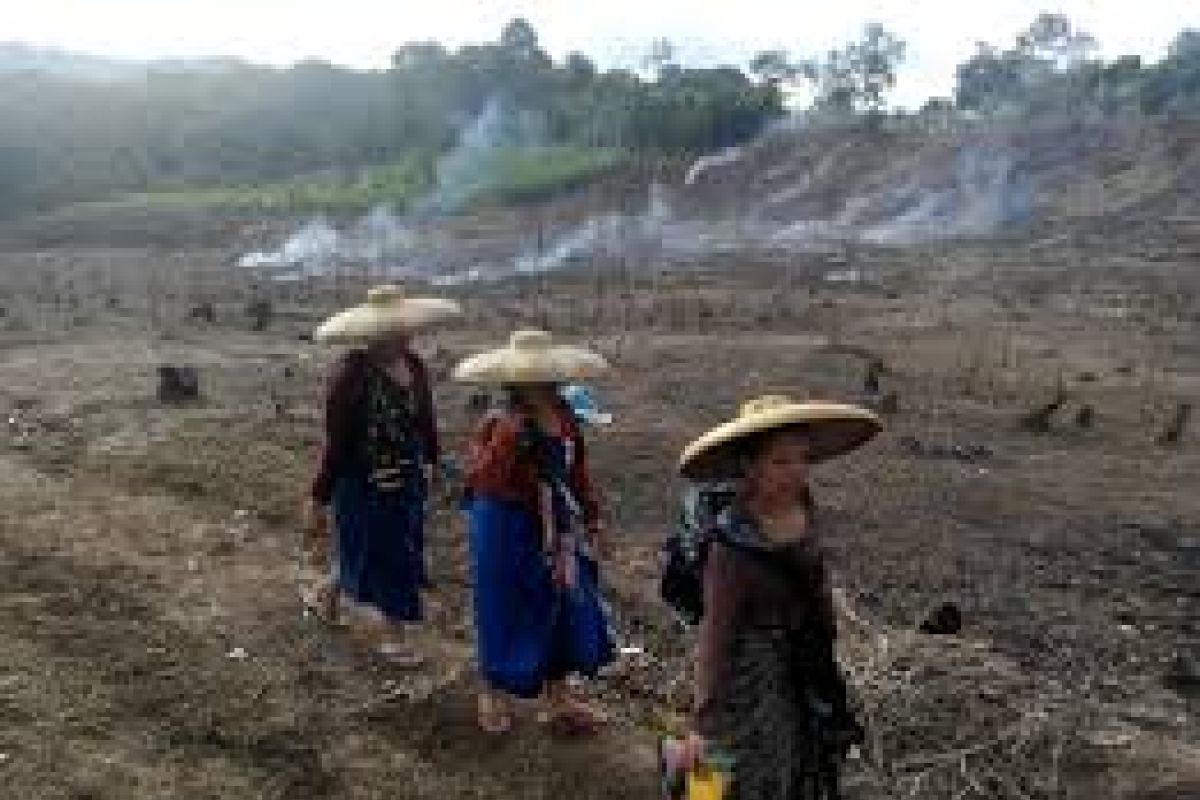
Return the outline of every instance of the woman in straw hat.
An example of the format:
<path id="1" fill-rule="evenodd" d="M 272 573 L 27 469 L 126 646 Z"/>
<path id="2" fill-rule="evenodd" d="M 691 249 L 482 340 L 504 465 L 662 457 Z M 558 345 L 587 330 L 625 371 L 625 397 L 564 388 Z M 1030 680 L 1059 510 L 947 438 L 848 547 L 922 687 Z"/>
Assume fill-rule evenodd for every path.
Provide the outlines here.
<path id="1" fill-rule="evenodd" d="M 600 356 L 582 349 L 557 344 L 543 331 L 517 331 L 506 346 L 465 360 L 455 371 L 457 380 L 504 388 L 506 401 L 485 419 L 471 441 L 467 462 L 467 508 L 473 576 L 478 660 L 487 687 L 479 697 L 479 723 L 487 733 L 504 733 L 514 721 L 509 697 L 532 698 L 541 695 L 549 703 L 545 719 L 566 732 L 589 733 L 603 723 L 603 717 L 572 690 L 567 680 L 574 675 L 592 675 L 613 657 L 614 646 L 599 594 L 595 553 L 602 545 L 598 505 L 588 472 L 584 443 L 577 420 L 558 392 L 560 383 L 597 376 L 608 367 Z"/>
<path id="2" fill-rule="evenodd" d="M 688 760 L 696 762 L 707 741 L 733 760 L 729 798 L 739 800 L 827 800 L 838 797 L 839 768 L 849 747 L 861 739 L 834 656 L 835 620 L 827 574 L 817 535 L 809 476 L 810 466 L 856 449 L 880 430 L 879 420 L 866 409 L 833 403 L 796 402 L 781 396 L 766 396 L 745 404 L 737 417 L 706 433 L 685 449 L 680 460 L 681 473 L 694 483 L 733 481 L 736 487 L 734 503 L 715 520 L 704 570 L 704 606 L 697 639 L 694 732 L 688 740 Z"/>
<path id="3" fill-rule="evenodd" d="M 352 345 L 334 367 L 325 404 L 325 443 L 310 491 L 310 513 L 318 529 L 336 531 L 336 585 L 342 597 L 357 612 L 381 655 L 399 661 L 413 660 L 415 655 L 404 650 L 401 624 L 418 620 L 421 615 L 419 588 L 426 580 L 423 547 L 424 506 L 428 480 L 435 472 L 440 453 L 428 374 L 423 361 L 411 350 L 410 337 L 414 332 L 459 313 L 456 303 L 439 299 L 406 297 L 398 286 L 380 286 L 368 292 L 367 302 L 337 314 L 317 328 L 316 340 Z"/>

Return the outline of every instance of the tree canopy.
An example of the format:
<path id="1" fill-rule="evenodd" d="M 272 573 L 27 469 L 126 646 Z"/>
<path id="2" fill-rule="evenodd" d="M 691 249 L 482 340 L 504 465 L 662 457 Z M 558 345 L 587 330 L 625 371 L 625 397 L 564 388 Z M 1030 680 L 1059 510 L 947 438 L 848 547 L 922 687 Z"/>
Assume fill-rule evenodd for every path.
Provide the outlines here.
<path id="1" fill-rule="evenodd" d="M 876 120 L 889 111 L 888 98 L 908 52 L 906 43 L 879 24 L 867 24 L 856 39 L 817 58 L 777 48 L 759 53 L 744 66 L 697 68 L 682 64 L 669 38 L 655 39 L 639 71 L 600 68 L 584 53 L 571 53 L 557 63 L 544 49 L 530 22 L 515 18 L 490 42 L 450 50 L 432 41 L 399 45 L 387 70 L 361 71 L 310 60 L 282 70 L 236 62 L 205 62 L 203 70 L 171 63 L 105 72 L 104 80 L 31 67 L 0 72 L 0 215 L 123 192 L 192 187 L 251 186 L 315 175 L 349 181 L 367 168 L 396 166 L 407 184 L 436 181 L 437 163 L 468 133 L 508 146 L 552 148 L 573 164 L 612 163 L 608 155 L 572 157 L 569 151 L 623 152 L 653 159 L 698 153 L 745 142 L 787 111 L 787 98 L 808 93 L 813 118 Z M 1200 112 L 1200 30 L 1181 31 L 1162 60 L 1148 65 L 1134 55 L 1101 62 L 1094 38 L 1060 14 L 1041 14 L 1008 47 L 982 43 L 957 70 L 953 102 L 931 100 L 922 113 L 929 116 L 1029 117 L 1041 114 L 1100 115 L 1164 115 Z M 486 112 L 499 117 L 485 129 L 475 124 Z"/>
<path id="2" fill-rule="evenodd" d="M 356 71 L 312 60 L 282 71 L 236 63 L 205 71 L 156 70 L 122 81 L 96 82 L 33 71 L 0 73 L 0 212 L 120 191 L 186 185 L 229 185 L 277 180 L 306 173 L 341 172 L 418 156 L 431 166 L 489 106 L 502 109 L 507 127 L 524 132 L 513 144 L 698 152 L 739 142 L 758 133 L 772 119 L 785 112 L 776 87 L 758 83 L 736 68 L 692 69 L 673 65 L 651 80 L 623 70 L 600 71 L 584 53 L 573 53 L 557 65 L 542 48 L 534 27 L 517 18 L 504 27 L 496 42 L 448 50 L 433 42 L 400 45 L 385 71 Z"/>

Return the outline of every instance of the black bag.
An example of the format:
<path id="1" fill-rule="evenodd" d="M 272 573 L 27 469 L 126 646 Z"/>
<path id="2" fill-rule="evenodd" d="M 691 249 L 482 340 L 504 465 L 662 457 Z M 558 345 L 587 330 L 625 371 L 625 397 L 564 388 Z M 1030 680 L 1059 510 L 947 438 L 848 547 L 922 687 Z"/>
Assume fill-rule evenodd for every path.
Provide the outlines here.
<path id="1" fill-rule="evenodd" d="M 663 546 L 661 558 L 660 596 L 687 625 L 693 626 L 698 624 L 703 615 L 703 575 L 709 547 L 714 539 L 721 538 L 719 520 L 721 516 L 732 504 L 735 490 L 729 485 L 719 484 L 692 488 L 686 494 L 676 530 L 669 536 Z"/>
<path id="2" fill-rule="evenodd" d="M 761 547 L 727 534 L 723 518 L 734 502 L 735 490 L 731 484 L 714 484 L 690 488 L 685 497 L 677 530 L 665 541 L 662 552 L 662 573 L 660 579 L 660 596 L 688 626 L 697 625 L 703 616 L 703 586 L 705 566 L 711 544 L 717 541 L 763 565 L 792 584 L 805 579 L 789 565 Z"/>

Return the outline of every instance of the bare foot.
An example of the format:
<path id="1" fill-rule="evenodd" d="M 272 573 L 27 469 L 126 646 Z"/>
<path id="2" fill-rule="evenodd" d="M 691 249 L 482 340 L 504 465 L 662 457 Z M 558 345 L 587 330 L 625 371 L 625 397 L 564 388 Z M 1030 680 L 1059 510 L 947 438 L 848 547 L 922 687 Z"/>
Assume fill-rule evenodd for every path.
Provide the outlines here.
<path id="1" fill-rule="evenodd" d="M 506 701 L 489 693 L 480 693 L 478 700 L 478 722 L 481 730 L 491 735 L 501 735 L 510 731 L 513 725 L 513 714 Z"/>

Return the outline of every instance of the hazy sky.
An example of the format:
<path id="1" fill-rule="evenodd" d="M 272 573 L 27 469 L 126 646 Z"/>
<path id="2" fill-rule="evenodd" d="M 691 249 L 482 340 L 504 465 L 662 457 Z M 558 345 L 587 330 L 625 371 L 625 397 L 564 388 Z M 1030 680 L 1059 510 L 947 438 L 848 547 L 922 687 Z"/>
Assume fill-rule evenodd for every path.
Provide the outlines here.
<path id="1" fill-rule="evenodd" d="M 229 55 L 281 65 L 309 56 L 361 67 L 385 66 L 395 45 L 407 41 L 436 39 L 450 46 L 494 39 L 505 22 L 516 15 L 527 17 L 539 31 L 544 47 L 557 57 L 571 50 L 584 50 L 605 65 L 634 65 L 654 37 L 667 36 L 689 63 L 741 63 L 757 50 L 780 47 L 799 53 L 818 54 L 852 37 L 865 21 L 878 20 L 910 42 L 910 55 L 896 99 L 903 103 L 915 103 L 932 93 L 949 93 L 955 67 L 982 40 L 1005 45 L 1042 10 L 1062 11 L 1098 38 L 1105 56 L 1134 53 L 1157 58 L 1180 29 L 1200 26 L 1200 0 L 1061 0 L 1057 3 L 1020 0 L 822 0 L 512 0 L 203 0 L 0 0 L 0 39 L 55 46 L 104 55 L 135 57 Z"/>

